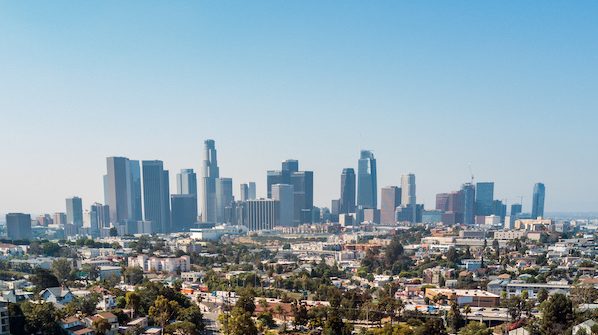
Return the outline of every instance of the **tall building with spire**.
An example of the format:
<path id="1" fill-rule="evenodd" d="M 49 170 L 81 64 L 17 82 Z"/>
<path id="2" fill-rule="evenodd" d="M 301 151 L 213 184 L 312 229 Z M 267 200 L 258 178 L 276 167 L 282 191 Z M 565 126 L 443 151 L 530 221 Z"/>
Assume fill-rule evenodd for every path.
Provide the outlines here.
<path id="1" fill-rule="evenodd" d="M 376 160 L 373 153 L 367 150 L 362 150 L 360 153 L 360 158 L 358 162 L 357 191 L 357 206 L 360 206 L 364 208 L 377 208 L 377 179 Z"/>
<path id="2" fill-rule="evenodd" d="M 217 153 L 214 140 L 209 139 L 204 141 L 204 149 L 201 173 L 201 179 L 200 206 L 201 218 L 203 222 L 216 222 L 217 218 L 216 178 L 217 180 L 219 177 L 219 168 L 217 162 Z"/>

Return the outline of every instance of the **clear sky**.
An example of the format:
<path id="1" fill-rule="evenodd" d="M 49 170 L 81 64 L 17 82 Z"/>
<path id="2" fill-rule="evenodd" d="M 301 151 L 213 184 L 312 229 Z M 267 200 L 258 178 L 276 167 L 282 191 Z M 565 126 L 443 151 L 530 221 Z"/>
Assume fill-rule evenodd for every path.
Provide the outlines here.
<path id="1" fill-rule="evenodd" d="M 524 210 L 529 210 L 533 183 L 541 181 L 547 185 L 546 211 L 598 211 L 598 2 L 594 1 L 244 1 L 0 1 L 0 212 L 21 211 L 34 213 L 64 211 L 64 197 L 80 195 L 86 208 L 94 201 L 103 201 L 102 181 L 106 156 L 121 155 L 136 159 L 162 159 L 171 173 L 171 188 L 174 192 L 174 173 L 183 167 L 199 169 L 203 139 L 216 139 L 221 175 L 232 177 L 235 184 L 255 179 L 259 195 L 265 195 L 266 169 L 277 169 L 283 159 L 297 158 L 302 169 L 315 170 L 315 205 L 329 206 L 330 199 L 339 197 L 340 171 L 345 167 L 356 167 L 360 148 L 373 150 L 378 161 L 379 186 L 399 184 L 401 174 L 412 172 L 417 175 L 418 201 L 433 208 L 435 193 L 454 190 L 470 178 L 469 163 L 477 181 L 496 181 L 495 196 L 511 203 L 524 196 Z"/>

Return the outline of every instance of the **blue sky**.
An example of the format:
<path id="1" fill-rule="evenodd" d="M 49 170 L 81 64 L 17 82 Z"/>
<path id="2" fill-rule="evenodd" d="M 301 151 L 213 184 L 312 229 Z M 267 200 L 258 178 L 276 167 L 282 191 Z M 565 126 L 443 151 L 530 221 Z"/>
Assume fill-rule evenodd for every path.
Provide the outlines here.
<path id="1" fill-rule="evenodd" d="M 84 206 L 103 199 L 101 182 L 107 156 L 122 155 L 138 159 L 162 159 L 172 175 L 181 168 L 199 168 L 203 138 L 216 139 L 222 175 L 233 177 L 235 184 L 255 179 L 260 194 L 265 195 L 265 170 L 277 168 L 283 159 L 298 158 L 302 168 L 315 171 L 315 204 L 325 206 L 338 195 L 342 167 L 355 167 L 360 148 L 373 150 L 378 160 L 380 186 L 399 184 L 401 174 L 412 172 L 417 176 L 418 200 L 433 208 L 435 193 L 454 190 L 469 179 L 469 163 L 478 181 L 495 180 L 496 197 L 511 203 L 522 197 L 528 210 L 534 182 L 541 181 L 547 185 L 547 211 L 598 211 L 597 145 L 598 33 L 598 3 L 591 1 L 194 1 L 185 2 L 121 1 L 1 1 L 0 10 L 0 211 L 52 212 L 64 210 L 64 197 L 75 195 L 83 196 Z"/>

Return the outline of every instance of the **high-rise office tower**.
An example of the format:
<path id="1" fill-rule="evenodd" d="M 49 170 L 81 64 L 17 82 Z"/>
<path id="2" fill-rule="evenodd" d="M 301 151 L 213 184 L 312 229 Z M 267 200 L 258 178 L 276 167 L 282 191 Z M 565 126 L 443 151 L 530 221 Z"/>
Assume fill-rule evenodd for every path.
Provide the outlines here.
<path id="1" fill-rule="evenodd" d="M 62 212 L 56 212 L 55 214 L 54 212 L 53 218 L 54 224 L 61 226 L 63 226 L 67 224 L 67 218 L 66 213 Z"/>
<path id="2" fill-rule="evenodd" d="M 341 179 L 341 193 L 339 213 L 347 214 L 348 213 L 355 213 L 356 189 L 356 179 L 355 172 L 353 168 L 346 168 L 342 170 Z"/>
<path id="3" fill-rule="evenodd" d="M 518 215 L 522 213 L 522 205 L 520 204 L 512 204 L 511 207 L 510 212 L 510 216 L 514 218 L 518 216 Z"/>
<path id="4" fill-rule="evenodd" d="M 507 213 L 507 205 L 505 204 L 500 200 L 494 200 L 493 203 L 493 210 L 492 215 L 494 215 L 500 217 L 501 222 L 503 223 Z"/>
<path id="5" fill-rule="evenodd" d="M 389 186 L 381 188 L 381 198 L 380 221 L 381 224 L 396 224 L 396 220 L 395 213 L 397 207 L 401 205 L 401 188 L 394 186 Z"/>
<path id="6" fill-rule="evenodd" d="M 177 194 L 187 195 L 189 194 L 193 195 L 197 195 L 197 181 L 196 174 L 193 169 L 181 169 L 180 173 L 177 174 Z"/>
<path id="7" fill-rule="evenodd" d="M 473 225 L 475 222 L 475 186 L 470 183 L 464 183 L 461 190 L 463 193 L 463 202 L 464 206 L 463 209 L 463 223 L 467 225 Z"/>
<path id="8" fill-rule="evenodd" d="M 401 204 L 405 206 L 408 205 L 416 205 L 416 180 L 414 174 L 408 174 L 406 175 L 402 175 L 401 180 L 401 193 L 402 191 L 401 200 Z"/>
<path id="9" fill-rule="evenodd" d="M 142 163 L 144 208 L 144 221 L 151 221 L 156 232 L 166 233 L 170 231 L 170 205 L 169 176 L 168 171 L 163 169 L 163 162 L 158 160 L 144 160 Z"/>
<path id="10" fill-rule="evenodd" d="M 256 193 L 256 186 L 255 182 L 249 182 L 248 185 L 248 199 L 250 200 L 254 200 L 257 198 Z"/>
<path id="11" fill-rule="evenodd" d="M 494 198 L 494 182 L 477 182 L 475 196 L 476 196 L 475 203 L 475 211 L 476 215 L 484 216 L 488 216 L 493 214 L 494 210 L 494 204 L 493 206 Z"/>
<path id="12" fill-rule="evenodd" d="M 312 223 L 313 215 L 312 216 L 313 206 L 313 171 L 299 171 L 297 172 L 293 172 L 291 176 L 291 183 L 293 186 L 294 198 L 294 221 L 295 225 L 306 223 Z M 295 207 L 295 206 L 299 206 L 299 208 Z"/>
<path id="13" fill-rule="evenodd" d="M 335 215 L 339 215 L 341 206 L 341 200 L 339 199 L 332 199 L 331 202 L 330 214 Z"/>
<path id="14" fill-rule="evenodd" d="M 229 218 L 226 214 L 226 208 L 231 206 L 231 204 L 234 200 L 233 193 L 233 183 L 231 178 L 217 178 L 215 186 L 216 196 L 216 222 L 220 223 L 225 222 L 229 222 Z"/>
<path id="15" fill-rule="evenodd" d="M 141 180 L 138 161 L 129 159 L 124 157 L 107 157 L 107 173 L 104 177 L 104 183 L 105 201 L 110 209 L 110 217 L 112 223 L 141 220 Z"/>
<path id="16" fill-rule="evenodd" d="M 362 150 L 360 153 L 360 159 L 358 160 L 357 193 L 357 205 L 366 208 L 377 208 L 377 179 L 376 160 L 373 153 L 367 150 Z"/>
<path id="17" fill-rule="evenodd" d="M 293 185 L 285 184 L 276 184 L 272 186 L 272 199 L 279 201 L 279 210 L 280 218 L 278 224 L 281 226 L 294 226 L 294 189 Z"/>
<path id="18" fill-rule="evenodd" d="M 83 227 L 83 213 L 82 198 L 74 196 L 76 197 L 68 198 L 66 200 L 66 205 L 67 223 L 73 225 L 78 228 Z"/>
<path id="19" fill-rule="evenodd" d="M 198 210 L 196 196 L 193 194 L 177 194 L 171 196 L 171 231 L 176 232 L 185 232 L 190 230 L 197 221 Z"/>
<path id="20" fill-rule="evenodd" d="M 202 174 L 201 191 L 200 198 L 201 204 L 200 208 L 201 216 L 203 222 L 217 222 L 217 210 L 216 187 L 216 181 L 219 177 L 219 168 L 217 162 L 217 153 L 214 140 L 209 139 L 204 142 L 204 153 L 201 172 Z"/>
<path id="21" fill-rule="evenodd" d="M 10 213 L 6 215 L 6 227 L 8 239 L 15 240 L 26 240 L 32 238 L 31 223 L 31 217 L 29 214 L 17 213 Z"/>
<path id="22" fill-rule="evenodd" d="M 248 184 L 242 183 L 244 184 L 240 184 L 240 188 L 239 199 L 241 201 L 245 201 L 249 200 L 249 188 Z"/>
<path id="23" fill-rule="evenodd" d="M 267 192 L 268 198 L 272 199 L 272 186 L 276 184 L 286 184 L 293 185 L 294 199 L 294 225 L 298 225 L 302 223 L 311 223 L 313 206 L 313 171 L 299 171 L 298 160 L 287 160 L 282 163 L 282 170 L 273 170 L 267 171 Z"/>
<path id="24" fill-rule="evenodd" d="M 138 160 L 129 160 L 130 175 L 130 190 L 131 212 L 130 217 L 128 221 L 139 221 L 143 219 L 142 206 L 141 174 L 140 169 L 140 165 Z"/>
<path id="25" fill-rule="evenodd" d="M 110 210 L 108 205 L 103 205 L 99 203 L 95 203 L 90 206 L 89 216 L 90 234 L 93 237 L 97 237 L 101 236 L 101 231 L 109 229 L 111 227 L 110 222 Z"/>
<path id="26" fill-rule="evenodd" d="M 536 219 L 536 218 L 545 216 L 544 215 L 545 192 L 545 185 L 542 183 L 536 183 L 534 186 L 532 201 L 532 218 Z"/>
<path id="27" fill-rule="evenodd" d="M 259 199 L 257 200 L 250 200 L 245 203 L 245 221 L 246 225 L 250 231 L 270 230 L 274 227 L 279 225 L 279 220 L 280 216 L 279 211 L 280 201 L 269 199 Z"/>
<path id="28" fill-rule="evenodd" d="M 435 209 L 438 210 L 446 212 L 449 211 L 449 204 L 450 194 L 448 193 L 440 193 L 436 195 Z"/>

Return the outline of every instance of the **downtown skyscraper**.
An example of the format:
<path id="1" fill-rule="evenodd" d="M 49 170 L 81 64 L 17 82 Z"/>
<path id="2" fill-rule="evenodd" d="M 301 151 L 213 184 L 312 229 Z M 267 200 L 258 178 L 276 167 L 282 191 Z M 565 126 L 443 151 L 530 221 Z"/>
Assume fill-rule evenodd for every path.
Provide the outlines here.
<path id="1" fill-rule="evenodd" d="M 382 224 L 390 225 L 397 223 L 395 214 L 396 208 L 401 205 L 401 188 L 394 186 L 389 186 L 381 188 L 381 199 L 380 222 Z"/>
<path id="2" fill-rule="evenodd" d="M 356 187 L 356 177 L 355 172 L 353 168 L 346 168 L 342 170 L 341 179 L 340 201 L 339 208 L 339 213 L 345 214 L 350 213 L 355 213 Z"/>
<path id="3" fill-rule="evenodd" d="M 125 157 L 107 157 L 107 173 L 104 177 L 104 193 L 105 203 L 110 207 L 110 221 L 114 224 L 129 221 L 138 221 L 142 219 L 142 212 L 141 179 L 139 161 L 135 160 L 130 160 Z"/>
<path id="4" fill-rule="evenodd" d="M 313 200 L 313 171 L 299 171 L 299 164 L 297 160 L 287 160 L 282 163 L 282 170 L 271 170 L 267 171 L 267 197 L 272 200 L 272 186 L 278 184 L 285 184 L 293 186 L 294 205 L 293 225 L 297 226 L 299 224 L 312 222 Z"/>
<path id="5" fill-rule="evenodd" d="M 217 222 L 217 209 L 216 186 L 216 181 L 219 177 L 219 168 L 217 162 L 217 153 L 214 140 L 209 139 L 204 141 L 204 149 L 201 173 L 201 179 L 200 206 L 201 218 L 203 222 Z"/>
<path id="6" fill-rule="evenodd" d="M 170 202 L 169 179 L 169 172 L 163 168 L 163 162 L 159 160 L 144 160 L 142 163 L 143 185 L 144 217 L 145 221 L 152 221 L 153 231 L 164 233 L 170 232 L 171 228 L 170 219 Z"/>
<path id="7" fill-rule="evenodd" d="M 545 185 L 542 183 L 536 183 L 534 186 L 532 200 L 532 218 L 534 219 L 540 217 L 544 217 L 545 190 Z"/>
<path id="8" fill-rule="evenodd" d="M 373 153 L 367 150 L 362 150 L 360 153 L 360 157 L 358 161 L 357 192 L 357 206 L 364 208 L 377 208 L 377 179 L 376 160 Z"/>
<path id="9" fill-rule="evenodd" d="M 494 207 L 494 182 L 476 182 L 475 203 L 475 211 L 476 215 L 487 216 L 495 214 Z"/>

